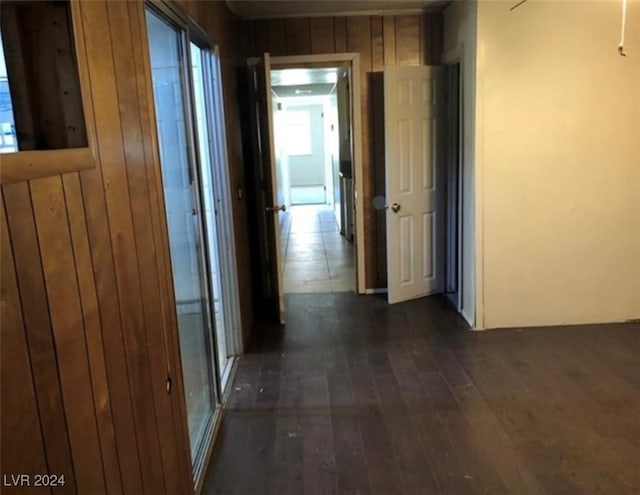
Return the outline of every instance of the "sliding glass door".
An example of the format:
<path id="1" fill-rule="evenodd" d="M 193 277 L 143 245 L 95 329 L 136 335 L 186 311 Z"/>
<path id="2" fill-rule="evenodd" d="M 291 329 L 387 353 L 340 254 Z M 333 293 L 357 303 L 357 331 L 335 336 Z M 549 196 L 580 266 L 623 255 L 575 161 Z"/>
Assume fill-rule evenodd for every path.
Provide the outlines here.
<path id="1" fill-rule="evenodd" d="M 207 243 L 210 262 L 210 278 L 214 292 L 213 310 L 215 318 L 215 324 L 217 348 L 218 371 L 221 377 L 228 362 L 228 356 L 225 331 L 228 319 L 221 296 L 223 292 L 223 265 L 221 257 L 221 240 L 217 222 L 221 207 L 220 200 L 216 201 L 217 192 L 215 188 L 213 176 L 213 157 L 215 146 L 215 130 L 213 126 L 213 120 L 206 114 L 207 102 L 211 101 L 212 63 L 212 56 L 210 51 L 201 48 L 195 43 L 191 42 L 190 47 L 195 125 L 197 138 L 196 142 L 200 165 L 204 214 L 207 236 Z"/>
<path id="2" fill-rule="evenodd" d="M 186 397 L 191 453 L 194 464 L 201 457 L 212 427 L 215 410 L 218 403 L 218 392 L 216 387 L 215 358 L 207 274 L 204 239 L 200 214 L 200 202 L 197 172 L 191 140 L 190 109 L 183 65 L 184 51 L 183 33 L 150 9 L 147 13 L 147 23 L 157 128 L 167 219 L 181 351 L 184 387 Z"/>
<path id="3" fill-rule="evenodd" d="M 238 294 L 224 129 L 218 55 L 206 39 L 206 35 L 188 20 L 162 4 L 148 4 L 146 16 L 157 130 L 174 286 L 192 462 L 195 481 L 200 482 L 205 460 L 210 449 L 223 393 L 235 354 L 240 352 Z"/>

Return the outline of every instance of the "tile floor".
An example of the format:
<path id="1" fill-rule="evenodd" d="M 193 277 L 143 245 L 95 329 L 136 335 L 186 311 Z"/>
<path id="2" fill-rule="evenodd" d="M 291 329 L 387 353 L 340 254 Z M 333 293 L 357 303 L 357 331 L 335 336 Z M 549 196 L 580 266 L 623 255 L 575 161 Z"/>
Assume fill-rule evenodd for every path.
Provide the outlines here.
<path id="1" fill-rule="evenodd" d="M 333 211 L 329 205 L 298 205 L 291 208 L 289 220 L 282 232 L 282 248 L 284 260 L 284 285 L 286 293 L 342 292 L 355 290 L 354 246 L 340 235 Z"/>

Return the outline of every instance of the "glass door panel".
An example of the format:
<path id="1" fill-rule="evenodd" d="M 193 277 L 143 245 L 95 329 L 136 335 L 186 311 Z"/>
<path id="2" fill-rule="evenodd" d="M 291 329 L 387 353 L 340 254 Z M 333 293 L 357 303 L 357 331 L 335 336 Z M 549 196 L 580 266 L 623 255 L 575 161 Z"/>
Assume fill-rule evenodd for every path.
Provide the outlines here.
<path id="1" fill-rule="evenodd" d="M 191 42 L 190 46 L 191 56 L 195 121 L 196 125 L 197 143 L 200 165 L 202 194 L 204 207 L 204 218 L 206 226 L 208 251 L 210 263 L 210 277 L 213 287 L 215 325 L 219 372 L 221 377 L 228 360 L 228 354 L 226 344 L 226 328 L 225 309 L 222 301 L 223 293 L 221 254 L 219 232 L 217 223 L 218 215 L 215 198 L 216 194 L 213 179 L 212 145 L 214 141 L 207 110 L 210 106 L 210 85 L 212 81 L 210 71 L 210 53 Z"/>
<path id="2" fill-rule="evenodd" d="M 183 32 L 175 28 L 152 10 L 147 10 L 147 23 L 154 98 L 172 266 L 180 339 L 180 347 L 187 408 L 191 453 L 194 465 L 199 461 L 205 448 L 217 401 L 213 347 L 207 285 L 207 271 L 205 267 L 202 237 L 201 221 L 197 213 L 199 209 L 198 190 L 190 148 L 189 109 L 186 105 L 186 75 L 184 71 Z"/>

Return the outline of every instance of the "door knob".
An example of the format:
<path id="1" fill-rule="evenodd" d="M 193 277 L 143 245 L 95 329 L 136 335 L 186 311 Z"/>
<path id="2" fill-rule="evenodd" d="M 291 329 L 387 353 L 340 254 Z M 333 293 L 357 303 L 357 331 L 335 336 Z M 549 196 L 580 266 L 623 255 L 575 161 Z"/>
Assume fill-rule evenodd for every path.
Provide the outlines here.
<path id="1" fill-rule="evenodd" d="M 396 213 L 400 211 L 401 207 L 401 205 L 397 203 L 394 202 L 390 207 L 393 212 Z M 388 209 L 389 207 L 389 205 L 385 205 L 385 208 Z"/>
<path id="2" fill-rule="evenodd" d="M 272 207 L 266 207 L 266 211 L 276 212 L 279 211 L 285 212 L 286 210 L 286 205 L 276 205 Z"/>

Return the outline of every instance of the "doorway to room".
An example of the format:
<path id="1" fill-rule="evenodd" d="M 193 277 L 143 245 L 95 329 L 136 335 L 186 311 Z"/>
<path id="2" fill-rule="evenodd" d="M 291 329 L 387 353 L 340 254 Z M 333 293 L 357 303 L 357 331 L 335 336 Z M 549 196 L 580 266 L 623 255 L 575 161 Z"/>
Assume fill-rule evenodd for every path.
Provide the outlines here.
<path id="1" fill-rule="evenodd" d="M 305 75 L 306 80 L 296 80 L 279 86 L 305 86 L 313 84 L 314 69 L 333 69 L 332 81 L 323 81 L 336 84 L 338 125 L 334 125 L 334 134 L 338 134 L 338 142 L 333 138 L 332 172 L 324 203 L 318 207 L 325 212 L 316 214 L 314 224 L 321 226 L 335 220 L 338 231 L 333 233 L 333 240 L 321 230 L 303 233 L 316 235 L 301 242 L 330 251 L 338 242 L 352 245 L 354 278 L 353 290 L 364 294 L 364 253 L 363 196 L 360 189 L 363 183 L 361 128 L 360 67 L 358 53 L 350 53 L 271 57 L 267 52 L 261 57 L 247 59 L 249 99 L 248 135 L 251 143 L 253 169 L 250 180 L 251 197 L 255 211 L 255 233 L 256 253 L 254 274 L 256 290 L 254 296 L 256 311 L 265 319 L 277 319 L 282 324 L 286 323 L 285 292 L 284 282 L 285 256 L 282 246 L 284 240 L 290 255 L 298 239 L 289 235 L 296 234 L 292 229 L 300 215 L 291 215 L 303 205 L 292 206 L 289 187 L 284 187 L 283 167 L 277 164 L 280 153 L 276 153 L 276 141 L 274 129 L 274 115 L 278 107 L 278 94 L 272 91 L 272 70 L 293 70 L 296 77 Z M 326 253 L 326 272 L 318 267 L 319 273 L 312 282 L 324 282 L 324 290 L 331 285 L 331 271 Z M 308 274 L 288 275 L 288 279 L 309 280 Z M 311 246 L 306 246 L 307 257 L 322 256 L 309 254 Z M 346 119 L 345 126 L 340 119 Z"/>
<path id="2" fill-rule="evenodd" d="M 287 68 L 271 70 L 271 87 L 276 171 L 288 213 L 281 229 L 281 248 L 283 256 L 284 293 L 331 292 L 356 291 L 353 222 L 353 208 L 350 109 L 348 93 L 349 72 L 347 67 L 323 67 L 319 68 Z"/>

